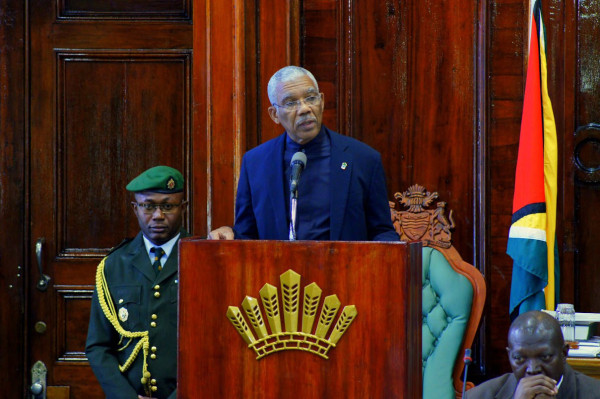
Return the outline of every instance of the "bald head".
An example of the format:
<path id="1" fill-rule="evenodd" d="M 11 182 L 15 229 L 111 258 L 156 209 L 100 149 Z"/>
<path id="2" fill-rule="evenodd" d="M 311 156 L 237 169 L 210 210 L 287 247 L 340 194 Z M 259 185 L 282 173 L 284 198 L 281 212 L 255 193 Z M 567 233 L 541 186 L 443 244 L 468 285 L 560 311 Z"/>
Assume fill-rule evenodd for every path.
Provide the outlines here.
<path id="1" fill-rule="evenodd" d="M 508 336 L 509 346 L 512 335 L 526 335 L 545 336 L 551 342 L 561 348 L 564 346 L 564 339 L 559 324 L 555 318 L 545 312 L 539 311 L 529 311 L 518 316 L 513 322 L 510 327 Z"/>
<path id="2" fill-rule="evenodd" d="M 568 347 L 565 343 L 559 324 L 554 318 L 545 312 L 537 311 L 530 311 L 518 316 L 511 325 L 509 330 L 507 351 L 513 372 L 518 380 L 524 377 L 539 374 L 543 374 L 558 381 L 563 373 L 568 351 Z"/>

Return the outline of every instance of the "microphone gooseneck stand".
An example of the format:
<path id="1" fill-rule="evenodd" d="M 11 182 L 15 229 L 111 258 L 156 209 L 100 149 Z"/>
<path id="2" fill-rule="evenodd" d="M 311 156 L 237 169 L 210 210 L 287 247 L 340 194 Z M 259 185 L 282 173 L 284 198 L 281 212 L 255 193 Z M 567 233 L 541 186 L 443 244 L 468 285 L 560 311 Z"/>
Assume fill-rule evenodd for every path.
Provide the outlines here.
<path id="1" fill-rule="evenodd" d="M 466 396 L 465 395 L 467 379 L 467 371 L 468 367 L 472 362 L 471 353 L 471 349 L 467 348 L 466 350 L 465 348 L 464 363 L 465 366 L 464 369 L 463 383 L 462 390 L 462 397 Z"/>
<path id="2" fill-rule="evenodd" d="M 295 241 L 297 237 L 296 232 L 297 201 L 298 199 L 298 186 L 302 170 L 306 167 L 307 159 L 306 155 L 302 152 L 298 150 L 292 157 L 290 164 L 291 169 L 290 182 L 290 215 L 289 238 L 290 241 Z"/>
<path id="3" fill-rule="evenodd" d="M 297 190 L 290 192 L 290 212 L 291 220 L 290 218 L 289 237 L 289 241 L 296 241 L 296 230 L 295 226 L 296 226 L 297 203 L 297 197 L 298 195 Z"/>

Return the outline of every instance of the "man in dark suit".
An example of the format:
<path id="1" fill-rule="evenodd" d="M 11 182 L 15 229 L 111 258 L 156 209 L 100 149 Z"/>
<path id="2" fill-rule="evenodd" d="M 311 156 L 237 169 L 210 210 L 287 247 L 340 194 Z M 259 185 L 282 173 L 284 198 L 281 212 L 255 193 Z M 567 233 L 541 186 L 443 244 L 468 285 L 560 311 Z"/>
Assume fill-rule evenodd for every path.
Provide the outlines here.
<path id="1" fill-rule="evenodd" d="M 332 131 L 322 125 L 324 98 L 313 75 L 303 67 L 287 66 L 275 73 L 268 83 L 268 94 L 272 105 L 268 108 L 271 119 L 285 129 L 285 133 L 247 152 L 243 158 L 237 193 L 235 223 L 233 229 L 225 226 L 210 232 L 209 239 L 288 239 L 290 230 L 290 162 L 295 153 L 300 152 L 306 154 L 307 162 L 298 187 L 297 214 L 295 228 L 298 240 L 360 240 L 395 241 L 399 240 L 391 222 L 384 172 L 379 153 L 363 143 Z"/>
<path id="2" fill-rule="evenodd" d="M 165 398 L 176 398 L 177 349 L 178 239 L 188 235 L 181 227 L 187 203 L 184 199 L 182 174 L 178 171 L 167 166 L 158 166 L 147 170 L 130 182 L 126 189 L 134 193 L 133 210 L 138 220 L 141 231 L 134 239 L 125 241 L 113 250 L 99 265 L 96 276 L 96 288 L 93 295 L 86 347 L 86 354 L 93 370 L 108 399 Z"/>
<path id="3" fill-rule="evenodd" d="M 600 381 L 573 370 L 566 362 L 568 347 L 564 340 L 558 323 L 552 316 L 540 311 L 531 311 L 522 314 L 514 320 L 509 330 L 507 351 L 513 372 L 488 381 L 466 392 L 465 399 L 533 399 L 551 398 L 564 399 L 589 399 L 600 398 Z"/>

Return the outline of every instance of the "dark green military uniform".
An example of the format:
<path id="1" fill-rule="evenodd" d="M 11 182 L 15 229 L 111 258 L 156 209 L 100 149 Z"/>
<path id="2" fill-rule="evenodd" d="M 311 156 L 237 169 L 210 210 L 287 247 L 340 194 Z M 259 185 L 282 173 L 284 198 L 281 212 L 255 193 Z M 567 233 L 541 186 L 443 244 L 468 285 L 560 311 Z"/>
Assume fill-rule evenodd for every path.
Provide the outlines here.
<path id="1" fill-rule="evenodd" d="M 104 271 L 107 284 L 122 327 L 128 331 L 148 331 L 149 346 L 148 367 L 150 374 L 149 382 L 155 381 L 156 390 L 151 396 L 158 398 L 175 398 L 176 380 L 178 268 L 178 252 L 176 243 L 161 272 L 156 277 L 140 233 L 131 241 L 121 246 L 107 257 Z M 100 308 L 97 289 L 92 300 L 91 314 L 86 347 L 86 353 L 92 367 L 108 398 L 137 398 L 138 394 L 146 395 L 141 379 L 144 356 L 141 350 L 129 369 L 122 374 L 117 366 L 124 365 L 138 340 L 134 338 L 124 351 L 117 352 L 117 348 L 126 346 L 128 339 L 119 344 L 120 336 Z M 183 231 L 181 237 L 188 236 Z"/>
<path id="2" fill-rule="evenodd" d="M 152 266 L 141 231 L 134 239 L 124 242 L 110 253 L 99 266 L 92 302 L 86 349 L 86 354 L 92 368 L 108 399 L 135 399 L 140 395 L 163 399 L 176 397 L 177 358 L 178 244 L 176 242 L 162 269 L 157 274 Z M 165 167 L 157 167 L 148 170 L 131 182 L 126 188 L 130 191 L 155 190 L 159 192 L 181 192 L 183 188 L 183 179 L 177 170 Z M 128 360 L 133 360 L 122 372 L 119 367 L 125 365 Z M 140 341 L 147 342 L 145 351 L 141 345 L 136 346 Z M 187 232 L 180 230 L 180 238 L 188 236 Z M 133 339 L 127 336 L 138 334 Z"/>

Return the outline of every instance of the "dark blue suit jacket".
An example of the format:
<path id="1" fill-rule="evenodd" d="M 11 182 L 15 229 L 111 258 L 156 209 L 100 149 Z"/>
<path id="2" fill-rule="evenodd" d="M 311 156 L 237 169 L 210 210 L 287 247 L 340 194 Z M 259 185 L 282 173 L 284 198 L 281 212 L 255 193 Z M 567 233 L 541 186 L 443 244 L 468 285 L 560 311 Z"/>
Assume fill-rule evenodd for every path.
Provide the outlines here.
<path id="1" fill-rule="evenodd" d="M 331 141 L 330 188 L 330 240 L 355 241 L 398 241 L 399 237 L 392 226 L 383 168 L 380 154 L 362 142 L 336 133 L 323 126 Z M 289 224 L 286 205 L 290 195 L 285 192 L 285 181 L 283 160 L 286 134 L 285 133 L 247 152 L 243 157 L 236 200 L 236 217 L 234 229 L 237 238 L 248 239 L 265 239 L 288 240 Z"/>

